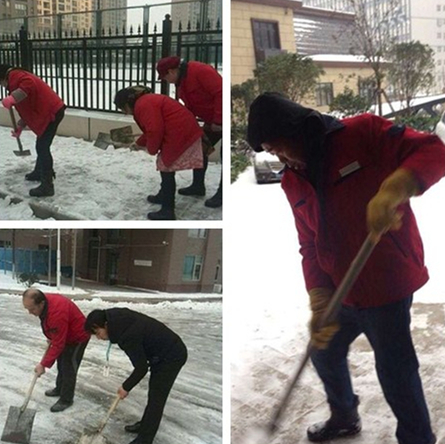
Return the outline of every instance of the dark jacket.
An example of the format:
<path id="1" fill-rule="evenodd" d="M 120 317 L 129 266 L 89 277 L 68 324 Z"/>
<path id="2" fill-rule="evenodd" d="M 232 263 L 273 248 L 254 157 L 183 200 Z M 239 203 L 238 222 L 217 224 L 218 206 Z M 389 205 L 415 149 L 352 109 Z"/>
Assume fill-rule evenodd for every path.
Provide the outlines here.
<path id="1" fill-rule="evenodd" d="M 41 325 L 43 333 L 50 341 L 51 345 L 41 362 L 44 367 L 50 368 L 64 350 L 66 345 L 71 345 L 88 342 L 91 336 L 84 330 L 85 317 L 81 311 L 73 301 L 60 294 L 45 293 L 46 299 L 44 309 L 40 317 Z"/>
<path id="2" fill-rule="evenodd" d="M 106 313 L 109 339 L 111 343 L 117 343 L 122 350 L 126 353 L 134 366 L 134 370 L 132 373 L 122 385 L 125 391 L 129 391 L 141 381 L 148 371 L 149 365 L 154 372 L 158 364 L 177 361 L 185 363 L 187 356 L 187 349 L 179 336 L 165 325 L 159 321 L 143 314 L 126 308 L 113 308 L 105 311 Z"/>

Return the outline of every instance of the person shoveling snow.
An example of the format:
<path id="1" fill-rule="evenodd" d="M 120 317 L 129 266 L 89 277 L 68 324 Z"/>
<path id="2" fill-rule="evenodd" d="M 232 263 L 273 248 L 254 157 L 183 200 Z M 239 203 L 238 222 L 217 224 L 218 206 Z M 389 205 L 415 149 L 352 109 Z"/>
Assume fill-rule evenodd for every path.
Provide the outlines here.
<path id="1" fill-rule="evenodd" d="M 85 325 L 85 331 L 95 334 L 98 339 L 107 340 L 118 345 L 129 357 L 134 367 L 133 371 L 118 390 L 118 396 L 122 399 L 126 398 L 131 390 L 144 378 L 150 367 L 148 402 L 141 420 L 132 425 L 124 427 L 127 432 L 137 434 L 137 438 L 129 444 L 152 444 L 160 424 L 167 399 L 176 378 L 187 359 L 187 348 L 179 336 L 165 325 L 155 319 L 138 312 L 124 308 L 114 308 L 106 310 L 94 310 L 87 317 Z"/>

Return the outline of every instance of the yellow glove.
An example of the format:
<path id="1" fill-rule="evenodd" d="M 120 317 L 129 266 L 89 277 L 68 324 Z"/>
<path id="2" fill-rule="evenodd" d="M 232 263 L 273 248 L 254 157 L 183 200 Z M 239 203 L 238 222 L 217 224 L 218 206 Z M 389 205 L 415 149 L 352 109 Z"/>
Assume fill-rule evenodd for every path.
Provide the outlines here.
<path id="1" fill-rule="evenodd" d="M 419 192 L 417 182 L 413 174 L 407 169 L 399 168 L 384 181 L 376 195 L 369 202 L 367 208 L 367 224 L 369 232 L 377 238 L 383 233 L 389 230 L 396 230 L 401 228 L 403 212 L 397 211 L 397 207 Z"/>
<path id="2" fill-rule="evenodd" d="M 314 347 L 318 349 L 323 349 L 327 348 L 331 339 L 339 329 L 339 324 L 335 321 L 330 323 L 324 327 L 320 329 L 320 322 L 333 294 L 333 290 L 329 288 L 324 288 L 320 287 L 309 290 L 310 302 L 312 313 L 312 317 L 310 322 L 311 342 Z"/>

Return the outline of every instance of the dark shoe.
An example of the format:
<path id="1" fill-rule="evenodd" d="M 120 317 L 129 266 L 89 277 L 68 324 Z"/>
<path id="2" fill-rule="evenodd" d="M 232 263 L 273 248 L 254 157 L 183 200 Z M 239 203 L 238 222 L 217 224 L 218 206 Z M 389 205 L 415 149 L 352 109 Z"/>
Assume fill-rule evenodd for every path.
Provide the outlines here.
<path id="1" fill-rule="evenodd" d="M 30 181 L 40 181 L 41 179 L 41 175 L 39 171 L 35 170 L 32 171 L 32 172 L 25 175 L 25 180 Z"/>
<path id="2" fill-rule="evenodd" d="M 126 425 L 124 428 L 125 431 L 129 433 L 139 433 L 139 432 L 141 425 L 141 421 L 139 421 L 134 424 L 130 425 Z"/>
<path id="3" fill-rule="evenodd" d="M 222 206 L 222 192 L 218 191 L 212 198 L 206 200 L 204 205 L 207 207 L 214 208 L 218 208 Z"/>
<path id="4" fill-rule="evenodd" d="M 148 213 L 147 218 L 147 219 L 154 220 L 176 220 L 176 218 L 174 210 L 169 208 L 162 208 L 160 211 L 156 212 L 152 212 Z"/>
<path id="5" fill-rule="evenodd" d="M 200 186 L 194 185 L 192 184 L 191 186 L 184 188 L 178 189 L 178 193 L 185 196 L 205 196 L 206 191 L 204 186 Z"/>
<path id="6" fill-rule="evenodd" d="M 72 405 L 73 403 L 72 401 L 70 402 L 63 401 L 59 399 L 50 409 L 51 412 L 59 412 L 63 411 Z"/>
<path id="7" fill-rule="evenodd" d="M 147 200 L 149 203 L 158 204 L 162 204 L 163 202 L 163 198 L 162 191 L 159 191 L 158 194 L 154 195 L 149 195 L 147 196 Z"/>
<path id="8" fill-rule="evenodd" d="M 357 421 L 341 426 L 334 424 L 329 420 L 324 422 L 317 423 L 309 427 L 307 431 L 307 436 L 310 442 L 321 442 L 328 441 L 339 438 L 343 437 L 352 436 L 359 434 L 361 430 L 361 422 L 359 418 Z"/>
<path id="9" fill-rule="evenodd" d="M 52 397 L 59 397 L 60 395 L 60 391 L 56 388 L 55 388 L 45 391 L 45 396 Z"/>

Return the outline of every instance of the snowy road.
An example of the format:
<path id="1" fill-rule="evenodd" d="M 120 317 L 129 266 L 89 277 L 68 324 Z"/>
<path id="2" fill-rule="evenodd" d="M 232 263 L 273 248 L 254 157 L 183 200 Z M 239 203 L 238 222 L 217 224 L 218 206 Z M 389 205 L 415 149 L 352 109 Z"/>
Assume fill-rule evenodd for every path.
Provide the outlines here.
<path id="1" fill-rule="evenodd" d="M 231 316 L 228 339 L 231 352 L 231 392 L 232 444 L 243 444 L 246 432 L 267 422 L 282 396 L 287 383 L 293 374 L 308 342 L 307 325 L 309 318 L 308 300 L 301 271 L 301 258 L 298 252 L 298 242 L 290 207 L 279 184 L 257 185 L 251 167 L 231 186 L 231 212 L 237 216 L 237 230 L 228 230 L 225 234 L 228 245 L 237 245 L 238 249 L 226 253 L 226 275 L 231 277 L 225 284 L 225 294 L 236 295 L 224 301 Z M 445 428 L 443 388 L 445 384 L 445 282 L 443 253 L 445 245 L 445 213 L 443 203 L 445 192 L 445 179 L 412 203 L 424 241 L 426 260 L 430 273 L 430 282 L 416 294 L 412 314 L 413 335 L 421 366 L 421 374 L 434 429 L 438 437 L 438 444 L 445 444 Z M 373 353 L 365 338 L 361 336 L 353 345 L 350 354 L 350 365 L 355 389 L 360 397 L 363 428 L 361 436 L 353 440 L 335 440 L 339 444 L 347 443 L 368 444 L 396 444 L 394 418 L 382 395 L 375 373 Z M 310 364 L 306 369 L 283 417 L 282 425 L 270 444 L 292 444 L 307 443 L 306 427 L 314 422 L 325 419 L 328 414 L 323 387 Z"/>
<path id="2" fill-rule="evenodd" d="M 189 358 L 175 383 L 165 409 L 164 416 L 155 444 L 222 444 L 222 358 L 221 303 L 188 301 L 172 303 L 166 302 L 154 305 L 143 303 L 113 303 L 96 301 L 75 301 L 85 314 L 97 308 L 105 309 L 115 306 L 125 306 L 159 319 L 179 334 L 183 339 L 188 348 Z M 75 401 L 72 407 L 61 413 L 50 413 L 49 408 L 56 400 L 44 396 L 44 391 L 54 386 L 56 372 L 53 368 L 38 380 L 29 407 L 37 410 L 31 441 L 32 444 L 75 444 L 85 429 L 91 430 L 99 426 L 112 402 L 118 388 L 132 370 L 132 366 L 126 355 L 114 343 L 110 355 L 110 376 L 106 379 L 102 373 L 108 342 L 100 341 L 93 337 L 88 346 L 79 373 Z M 4 428 L 9 406 L 21 406 L 32 378 L 34 366 L 41 358 L 45 345 L 38 318 L 29 315 L 21 306 L 21 297 L 0 293 L 0 430 Z M 148 377 L 133 389 L 128 398 L 121 402 L 104 430 L 104 435 L 110 444 L 125 444 L 135 437 L 124 432 L 123 426 L 138 420 L 146 404 Z"/>
<path id="3" fill-rule="evenodd" d="M 151 205 L 146 200 L 147 194 L 155 194 L 159 191 L 160 175 L 156 170 L 155 157 L 141 151 L 133 152 L 128 149 L 119 149 L 109 148 L 105 151 L 93 146 L 93 142 L 88 142 L 81 139 L 62 137 L 56 137 L 51 150 L 54 160 L 54 166 L 57 176 L 55 183 L 55 196 L 38 199 L 29 197 L 29 189 L 36 187 L 39 183 L 31 183 L 24 180 L 24 175 L 34 169 L 35 159 L 35 137 L 31 131 L 24 131 L 21 138 L 25 149 L 30 149 L 32 156 L 18 157 L 13 154 L 13 150 L 17 150 L 16 140 L 10 136 L 10 128 L 0 127 L 0 193 L 22 198 L 25 202 L 14 205 L 4 199 L 0 199 L 0 220 L 24 220 L 35 219 L 27 202 L 41 203 L 61 213 L 78 219 L 91 220 L 145 220 L 148 212 L 158 210 L 160 205 Z M 213 196 L 219 186 L 221 164 L 209 163 L 206 178 L 207 197 L 187 197 L 176 194 L 176 215 L 179 220 L 222 220 L 222 208 L 212 209 L 204 206 L 205 199 Z M 176 174 L 177 189 L 191 184 L 192 171 L 181 171 Z"/>

